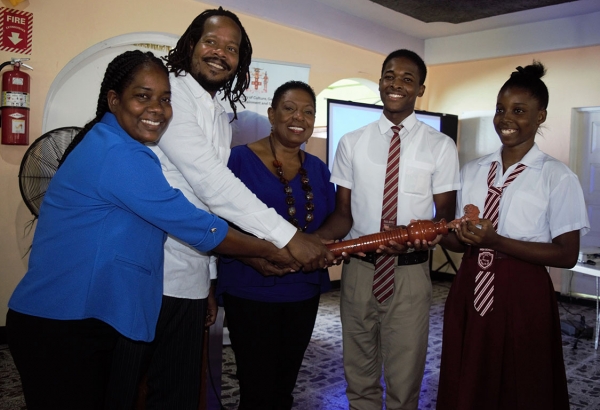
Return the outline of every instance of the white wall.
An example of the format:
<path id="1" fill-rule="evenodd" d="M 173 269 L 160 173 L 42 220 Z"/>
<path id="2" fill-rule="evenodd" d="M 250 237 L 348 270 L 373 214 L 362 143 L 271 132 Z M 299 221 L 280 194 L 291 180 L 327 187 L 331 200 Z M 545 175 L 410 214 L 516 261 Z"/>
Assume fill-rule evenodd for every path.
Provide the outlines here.
<path id="1" fill-rule="evenodd" d="M 600 44 L 600 31 L 598 23 L 600 19 L 600 12 L 534 23 L 523 24 L 472 33 L 425 40 L 425 60 L 428 65 L 443 64 L 510 56 L 596 45 Z"/>

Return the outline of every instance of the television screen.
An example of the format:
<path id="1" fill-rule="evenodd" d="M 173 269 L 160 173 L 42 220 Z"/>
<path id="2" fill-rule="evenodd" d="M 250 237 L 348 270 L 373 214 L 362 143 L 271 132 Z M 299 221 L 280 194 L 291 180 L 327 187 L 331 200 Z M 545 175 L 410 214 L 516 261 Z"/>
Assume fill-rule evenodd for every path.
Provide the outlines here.
<path id="1" fill-rule="evenodd" d="M 332 99 L 328 99 L 327 141 L 327 162 L 331 171 L 337 146 L 342 136 L 351 131 L 355 130 L 379 119 L 384 106 L 345 101 Z M 456 142 L 457 129 L 458 125 L 458 117 L 454 115 L 435 113 L 417 110 L 416 115 L 419 120 L 448 135 Z"/>

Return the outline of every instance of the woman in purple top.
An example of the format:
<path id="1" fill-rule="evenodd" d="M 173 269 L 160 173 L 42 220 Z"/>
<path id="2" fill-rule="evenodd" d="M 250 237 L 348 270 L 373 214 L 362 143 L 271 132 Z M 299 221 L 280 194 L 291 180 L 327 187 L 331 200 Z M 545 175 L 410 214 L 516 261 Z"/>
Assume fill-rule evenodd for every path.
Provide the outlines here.
<path id="1" fill-rule="evenodd" d="M 240 391 L 240 410 L 255 409 L 291 409 L 293 402 L 292 394 L 305 351 L 310 340 L 316 317 L 321 292 L 327 291 L 330 287 L 328 272 L 324 269 L 311 272 L 292 272 L 280 277 L 275 274 L 280 270 L 263 259 L 232 259 L 220 258 L 217 291 L 224 305 L 230 337 L 236 360 Z M 231 153 L 228 166 L 267 206 L 272 207 L 302 231 L 314 232 L 335 208 L 335 192 L 327 166 L 316 157 L 305 152 L 300 148 L 312 135 L 315 118 L 315 93 L 308 84 L 291 80 L 279 87 L 275 92 L 268 115 L 273 130 L 269 136 L 248 145 L 235 147 Z"/>

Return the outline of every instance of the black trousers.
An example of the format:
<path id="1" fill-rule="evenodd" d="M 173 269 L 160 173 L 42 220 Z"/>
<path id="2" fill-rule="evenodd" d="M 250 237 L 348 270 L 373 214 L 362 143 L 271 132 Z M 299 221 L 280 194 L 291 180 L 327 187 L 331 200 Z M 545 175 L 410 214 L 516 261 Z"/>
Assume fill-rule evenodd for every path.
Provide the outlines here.
<path id="1" fill-rule="evenodd" d="M 99 410 L 104 408 L 104 400 L 113 352 L 119 333 L 109 325 L 97 319 L 69 320 L 53 320 L 22 314 L 9 309 L 6 320 L 9 348 L 20 375 L 26 404 L 29 410 L 43 409 L 78 410 L 84 409 Z"/>
<path id="2" fill-rule="evenodd" d="M 196 300 L 175 298 L 164 296 L 157 325 L 155 340 L 151 343 L 137 342 L 120 336 L 115 351 L 106 407 L 112 410 L 122 409 L 131 410 L 137 398 L 139 382 L 146 376 L 147 394 L 145 400 L 145 410 L 158 409 L 197 410 L 199 405 L 202 361 L 202 352 L 207 306 L 207 299 Z"/>
<path id="3" fill-rule="evenodd" d="M 310 341 L 318 309 L 320 294 L 303 302 L 271 303 L 254 301 L 225 294 L 224 304 L 230 338 L 235 355 L 240 391 L 240 404 L 238 410 L 287 410 L 292 408 L 293 400 L 292 394 L 303 359 L 305 351 Z"/>

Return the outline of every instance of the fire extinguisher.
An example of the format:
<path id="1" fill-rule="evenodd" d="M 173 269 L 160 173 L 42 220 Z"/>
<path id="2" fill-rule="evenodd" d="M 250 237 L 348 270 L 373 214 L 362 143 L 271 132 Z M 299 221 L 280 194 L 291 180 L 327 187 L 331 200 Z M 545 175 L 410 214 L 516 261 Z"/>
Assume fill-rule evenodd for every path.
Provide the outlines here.
<path id="1" fill-rule="evenodd" d="M 11 58 L 11 60 L 0 64 L 0 71 L 7 65 L 13 65 L 13 69 L 3 73 L 2 78 L 2 87 L 0 107 L 1 113 L 1 143 L 13 145 L 28 145 L 30 100 L 30 76 L 26 73 L 21 71 L 21 67 L 25 67 L 32 70 L 32 67 L 22 63 L 30 58 Z"/>

